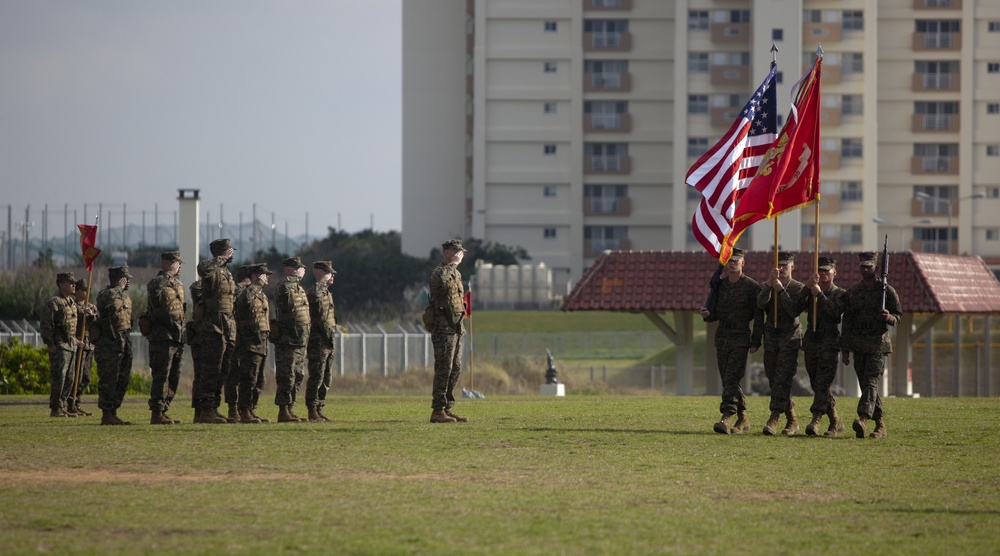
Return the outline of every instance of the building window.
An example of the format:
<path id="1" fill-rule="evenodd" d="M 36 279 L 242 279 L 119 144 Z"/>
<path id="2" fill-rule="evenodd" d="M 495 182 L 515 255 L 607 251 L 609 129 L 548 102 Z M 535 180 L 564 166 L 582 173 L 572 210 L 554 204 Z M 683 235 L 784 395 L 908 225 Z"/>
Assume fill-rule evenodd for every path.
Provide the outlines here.
<path id="1" fill-rule="evenodd" d="M 708 11 L 689 10 L 688 27 L 689 30 L 709 30 L 709 15 Z"/>
<path id="2" fill-rule="evenodd" d="M 688 95 L 688 110 L 690 114 L 701 114 L 708 113 L 708 95 Z"/>
<path id="3" fill-rule="evenodd" d="M 545 102 L 543 105 L 543 113 L 556 113 L 557 109 L 557 102 Z"/>
<path id="4" fill-rule="evenodd" d="M 841 156 L 844 158 L 861 158 L 863 155 L 862 140 L 859 138 L 841 138 Z"/>
<path id="5" fill-rule="evenodd" d="M 863 115 L 863 106 L 862 95 L 841 95 L 841 112 L 845 115 Z"/>
<path id="6" fill-rule="evenodd" d="M 585 256 L 594 257 L 607 250 L 629 249 L 630 245 L 628 241 L 628 228 L 624 226 L 584 226 Z"/>
<path id="7" fill-rule="evenodd" d="M 557 238 L 556 237 L 556 228 L 548 227 L 543 229 L 543 234 L 544 238 L 551 239 Z"/>
<path id="8" fill-rule="evenodd" d="M 862 236 L 861 225 L 852 224 L 850 225 L 842 225 L 840 231 L 840 238 L 841 244 L 848 245 L 862 244 Z"/>
<path id="9" fill-rule="evenodd" d="M 557 31 L 557 22 L 555 21 L 545 21 L 544 24 L 544 31 L 547 32 L 553 32 Z"/>
<path id="10" fill-rule="evenodd" d="M 688 52 L 688 71 L 691 73 L 703 73 L 709 71 L 709 55 L 705 52 Z"/>
<path id="11" fill-rule="evenodd" d="M 864 29 L 863 20 L 863 11 L 842 11 L 842 30 L 847 31 L 860 31 Z"/>
<path id="12" fill-rule="evenodd" d="M 990 114 L 1000 114 L 1000 103 L 988 103 L 987 106 L 987 113 Z"/>
<path id="13" fill-rule="evenodd" d="M 934 215 L 947 215 L 951 207 L 950 204 L 957 196 L 957 186 L 941 185 L 924 185 L 922 186 L 913 186 L 914 198 L 920 199 L 922 212 L 923 214 Z"/>
<path id="14" fill-rule="evenodd" d="M 992 199 L 1000 198 L 1000 187 L 986 187 L 985 194 L 986 198 L 994 198 Z"/>
<path id="15" fill-rule="evenodd" d="M 585 184 L 584 189 L 584 196 L 585 202 L 589 204 L 590 212 L 594 214 L 615 214 L 628 215 L 622 212 L 623 206 L 623 201 L 627 196 L 628 185 L 601 185 Z"/>
<path id="16" fill-rule="evenodd" d="M 987 145 L 986 150 L 986 155 L 990 157 L 995 157 L 1000 156 L 1000 145 Z"/>
<path id="17" fill-rule="evenodd" d="M 557 63 L 555 62 L 545 62 L 544 65 L 544 72 L 547 73 L 555 73 L 557 70 Z"/>
<path id="18" fill-rule="evenodd" d="M 1000 229 L 987 229 L 985 235 L 986 240 L 991 241 L 995 241 L 1000 240 Z"/>
<path id="19" fill-rule="evenodd" d="M 697 158 L 703 155 L 709 149 L 709 140 L 706 138 L 688 138 L 687 143 L 687 156 L 691 158 Z"/>
<path id="20" fill-rule="evenodd" d="M 987 72 L 990 73 L 1000 73 L 1000 63 L 992 62 L 994 63 L 988 63 L 987 66 Z"/>
<path id="21" fill-rule="evenodd" d="M 620 7 L 620 0 L 592 0 L 593 7 L 598 8 L 615 8 Z"/>
<path id="22" fill-rule="evenodd" d="M 783 41 L 783 29 L 772 29 L 772 41 L 774 41 L 778 42 Z"/>
<path id="23" fill-rule="evenodd" d="M 848 181 L 842 183 L 841 186 L 840 197 L 842 201 L 863 201 L 863 190 L 860 181 Z"/>
<path id="24" fill-rule="evenodd" d="M 543 197 L 557 197 L 557 188 L 551 185 L 543 186 Z"/>
<path id="25" fill-rule="evenodd" d="M 749 10 L 730 10 L 728 13 L 728 19 L 724 14 L 722 17 L 722 22 L 726 22 L 736 24 L 746 24 L 751 22 L 751 15 Z"/>
<path id="26" fill-rule="evenodd" d="M 842 69 L 843 73 L 862 73 L 864 70 L 863 57 L 863 53 L 858 52 L 854 53 L 849 52 L 847 53 L 843 53 L 842 58 Z"/>
<path id="27" fill-rule="evenodd" d="M 957 158 L 959 154 L 957 143 L 916 143 L 914 146 L 914 156 L 921 159 L 921 171 L 924 173 L 938 173 L 951 172 L 953 168 L 953 159 Z"/>
<path id="28" fill-rule="evenodd" d="M 915 73 L 921 76 L 921 85 L 923 89 L 951 89 L 954 77 L 958 75 L 959 71 L 959 61 L 915 61 Z"/>
<path id="29" fill-rule="evenodd" d="M 547 155 L 552 155 L 556 154 L 557 149 L 555 144 L 548 144 L 544 145 L 544 154 Z"/>
<path id="30" fill-rule="evenodd" d="M 991 21 L 989 22 L 988 23 L 988 32 L 1000 32 L 1000 21 Z"/>
<path id="31" fill-rule="evenodd" d="M 584 60 L 584 70 L 585 74 L 589 74 L 592 87 L 596 89 L 617 89 L 623 86 L 623 78 L 627 76 L 629 70 L 628 61 L 590 60 Z"/>
<path id="32" fill-rule="evenodd" d="M 815 224 L 804 224 L 804 223 L 800 225 L 800 233 L 801 237 L 806 238 L 815 238 Z"/>

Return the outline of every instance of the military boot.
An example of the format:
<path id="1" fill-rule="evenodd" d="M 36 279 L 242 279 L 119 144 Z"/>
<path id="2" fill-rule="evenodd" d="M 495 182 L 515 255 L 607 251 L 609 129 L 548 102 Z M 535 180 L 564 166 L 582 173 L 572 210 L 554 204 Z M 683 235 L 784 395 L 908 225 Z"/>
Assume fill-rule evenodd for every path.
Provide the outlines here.
<path id="1" fill-rule="evenodd" d="M 805 429 L 805 433 L 809 436 L 814 436 L 818 435 L 819 428 L 821 424 L 823 413 L 819 412 L 812 413 L 812 419 Z"/>
<path id="2" fill-rule="evenodd" d="M 70 399 L 67 401 L 67 405 L 64 411 L 68 415 L 77 416 L 76 405 L 74 400 Z"/>
<path id="3" fill-rule="evenodd" d="M 287 409 L 290 416 L 299 421 L 306 421 L 306 419 L 301 417 L 300 417 L 294 413 L 292 404 L 289 404 Z"/>
<path id="4" fill-rule="evenodd" d="M 262 423 L 270 423 L 270 419 L 264 418 L 258 415 L 255 410 L 256 409 L 255 407 L 249 409 L 251 416 L 257 419 Z"/>
<path id="5" fill-rule="evenodd" d="M 719 422 L 715 423 L 713 427 L 714 432 L 721 434 L 730 434 L 731 430 L 730 421 L 732 414 L 723 413 L 721 417 Z"/>
<path id="6" fill-rule="evenodd" d="M 50 417 L 57 418 L 65 418 L 69 416 L 60 408 L 52 408 L 50 412 Z"/>
<path id="7" fill-rule="evenodd" d="M 880 418 L 876 418 L 876 427 L 870 434 L 870 438 L 885 438 L 887 435 L 887 431 L 885 423 L 883 417 L 878 417 Z"/>
<path id="8" fill-rule="evenodd" d="M 279 406 L 279 411 L 277 420 L 279 423 L 286 422 L 298 422 L 301 420 L 292 414 L 290 410 L 290 406 L 286 405 Z"/>
<path id="9" fill-rule="evenodd" d="M 769 436 L 774 436 L 776 433 L 776 428 L 782 412 L 776 411 L 772 411 L 770 415 L 768 420 L 762 430 L 762 434 Z"/>
<path id="10" fill-rule="evenodd" d="M 750 426 L 748 418 L 748 414 L 746 410 L 738 410 L 737 415 L 737 421 L 733 425 L 730 430 L 730 434 L 741 434 L 749 429 Z"/>
<path id="11" fill-rule="evenodd" d="M 207 424 L 225 424 L 229 422 L 223 417 L 213 408 L 200 408 L 195 411 L 194 423 Z"/>
<path id="12" fill-rule="evenodd" d="M 319 416 L 318 412 L 318 408 L 315 406 L 309 406 L 308 409 L 308 421 L 313 422 L 319 422 L 324 420 Z"/>
<path id="13" fill-rule="evenodd" d="M 434 409 L 430 418 L 430 423 L 453 423 L 458 421 L 447 414 L 444 409 Z"/>
<path id="14" fill-rule="evenodd" d="M 79 416 L 90 416 L 93 414 L 84 409 L 78 400 L 75 405 L 75 413 Z"/>
<path id="15" fill-rule="evenodd" d="M 113 417 L 119 421 L 119 422 L 115 424 L 123 425 L 132 425 L 131 421 L 127 421 L 120 419 L 117 415 L 117 409 L 113 410 Z"/>
<path id="16" fill-rule="evenodd" d="M 239 411 L 241 418 L 239 422 L 246 424 L 257 424 L 261 423 L 260 419 L 253 416 L 252 411 L 248 408 L 241 408 Z"/>
<path id="17" fill-rule="evenodd" d="M 469 420 L 468 418 L 458 415 L 452 412 L 451 408 L 445 408 L 444 411 L 446 415 L 454 419 L 458 422 L 468 422 Z"/>
<path id="18" fill-rule="evenodd" d="M 857 438 L 861 439 L 865 438 L 867 421 L 867 417 L 859 415 L 859 416 L 853 423 L 852 427 L 855 433 Z"/>
<path id="19" fill-rule="evenodd" d="M 791 408 L 785 412 L 786 420 L 786 427 L 782 429 L 781 434 L 788 436 L 794 435 L 799 429 L 797 419 L 793 410 Z"/>
<path id="20" fill-rule="evenodd" d="M 172 425 L 174 424 L 173 420 L 165 416 L 164 412 L 160 411 L 152 411 L 151 414 L 150 425 Z"/>
<path id="21" fill-rule="evenodd" d="M 226 423 L 236 423 L 238 419 L 232 419 L 225 416 L 220 413 L 217 408 L 210 409 L 215 418 L 222 419 Z"/>
<path id="22" fill-rule="evenodd" d="M 118 426 L 123 425 L 130 425 L 130 422 L 122 421 L 117 415 L 115 410 L 108 410 L 102 409 L 102 419 L 100 425 Z"/>
<path id="23" fill-rule="evenodd" d="M 823 435 L 827 437 L 833 437 L 844 431 L 845 427 L 841 419 L 837 414 L 835 407 L 831 406 L 828 411 L 827 414 L 830 420 L 829 426 L 827 430 Z"/>
<path id="24" fill-rule="evenodd" d="M 172 421 L 172 424 L 181 424 L 182 422 L 181 420 L 172 418 L 172 417 L 168 415 L 166 410 L 164 411 L 163 412 L 163 417 Z"/>
<path id="25" fill-rule="evenodd" d="M 316 411 L 319 417 L 324 421 L 328 422 L 332 421 L 331 419 L 326 416 L 323 412 L 323 407 L 321 406 L 317 406 Z"/>
<path id="26" fill-rule="evenodd" d="M 230 422 L 239 422 L 241 419 L 241 414 L 235 403 L 229 403 L 229 410 L 228 415 L 226 419 Z"/>

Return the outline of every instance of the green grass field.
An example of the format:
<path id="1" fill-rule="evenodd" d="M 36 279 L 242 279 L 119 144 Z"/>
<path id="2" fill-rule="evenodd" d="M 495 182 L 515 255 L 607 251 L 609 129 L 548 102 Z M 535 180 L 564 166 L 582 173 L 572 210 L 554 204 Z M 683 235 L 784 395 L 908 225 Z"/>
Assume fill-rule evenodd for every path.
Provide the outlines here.
<path id="1" fill-rule="evenodd" d="M 450 554 L 996 554 L 1000 536 L 1000 437 L 992 420 L 1000 406 L 997 399 L 887 399 L 889 438 L 857 440 L 849 432 L 837 438 L 765 437 L 758 433 L 766 416 L 766 398 L 750 398 L 753 434 L 726 437 L 710 432 L 717 415 L 718 398 L 659 396 L 496 397 L 459 403 L 455 409 L 473 420 L 466 424 L 430 425 L 427 396 L 334 397 L 328 409 L 336 421 L 327 424 L 191 425 L 187 399 L 171 413 L 187 422 L 176 426 L 98 427 L 98 417 L 51 420 L 45 405 L 0 405 L 0 554 L 174 554 L 179 553 Z M 137 423 L 149 422 L 144 403 L 127 403 L 121 414 Z M 850 415 L 857 399 L 841 399 L 841 412 Z M 274 420 L 273 407 L 261 411 Z"/>

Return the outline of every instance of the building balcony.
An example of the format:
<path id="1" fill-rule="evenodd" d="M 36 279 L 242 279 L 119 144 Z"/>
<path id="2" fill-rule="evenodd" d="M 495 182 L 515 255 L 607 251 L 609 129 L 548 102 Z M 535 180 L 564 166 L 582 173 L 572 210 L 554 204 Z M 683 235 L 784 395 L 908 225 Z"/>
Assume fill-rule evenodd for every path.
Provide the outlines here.
<path id="1" fill-rule="evenodd" d="M 615 156 L 584 156 L 584 174 L 593 175 L 604 175 L 609 174 L 626 175 L 631 173 L 631 157 L 627 155 L 619 155 Z"/>
<path id="2" fill-rule="evenodd" d="M 931 131 L 940 132 L 955 132 L 959 131 L 960 125 L 960 119 L 958 114 L 912 114 L 912 131 L 917 132 Z"/>
<path id="3" fill-rule="evenodd" d="M 821 237 L 819 241 L 819 247 L 820 251 L 841 251 L 841 242 L 839 238 L 835 237 Z M 800 251 L 805 252 L 813 252 L 815 244 L 815 237 L 801 237 Z"/>
<path id="4" fill-rule="evenodd" d="M 962 34 L 959 32 L 940 32 L 936 33 L 914 33 L 912 41 L 912 47 L 914 51 L 944 50 L 949 51 L 957 51 L 961 49 L 962 39 Z"/>
<path id="5" fill-rule="evenodd" d="M 915 197 L 911 199 L 911 215 L 915 217 L 940 216 L 948 216 L 949 210 L 952 217 L 957 217 L 959 213 L 959 203 L 953 202 L 950 203 L 942 199 L 923 199 Z"/>
<path id="6" fill-rule="evenodd" d="M 627 113 L 620 114 L 604 113 L 589 113 L 584 115 L 583 125 L 585 133 L 604 132 L 608 132 L 627 133 L 631 131 L 632 125 L 631 115 Z"/>
<path id="7" fill-rule="evenodd" d="M 913 10 L 960 10 L 962 7 L 962 0 L 913 0 Z"/>
<path id="8" fill-rule="evenodd" d="M 821 150 L 820 155 L 820 168 L 825 169 L 839 169 L 842 165 L 842 156 L 840 150 Z"/>
<path id="9" fill-rule="evenodd" d="M 807 44 L 818 41 L 823 43 L 840 42 L 842 35 L 842 28 L 840 23 L 805 23 L 803 26 L 803 41 Z M 824 78 L 826 77 L 824 66 Z"/>
<path id="10" fill-rule="evenodd" d="M 584 4 L 583 9 L 586 11 L 621 11 L 632 10 L 633 4 L 633 0 L 584 0 Z"/>
<path id="11" fill-rule="evenodd" d="M 750 40 L 751 28 L 749 24 L 745 23 L 711 23 L 710 28 L 712 42 L 726 44 L 749 44 Z"/>
<path id="12" fill-rule="evenodd" d="M 842 113 L 841 109 L 838 105 L 837 107 L 825 107 L 821 109 L 820 116 L 820 121 L 823 126 L 840 126 Z"/>
<path id="13" fill-rule="evenodd" d="M 960 91 L 959 85 L 960 81 L 959 77 L 959 73 L 913 73 L 912 91 L 916 92 L 927 91 Z M 824 69 L 824 80 L 826 78 Z"/>
<path id="14" fill-rule="evenodd" d="M 632 32 L 625 32 L 604 32 L 584 33 L 583 38 L 583 47 L 584 51 L 600 51 L 605 52 L 610 51 L 617 52 L 632 51 Z"/>
<path id="15" fill-rule="evenodd" d="M 710 108 L 711 125 L 714 127 L 730 127 L 739 116 L 743 107 L 739 106 L 740 107 L 714 107 Z"/>
<path id="16" fill-rule="evenodd" d="M 750 69 L 748 66 L 736 65 L 719 65 L 710 67 L 710 81 L 712 85 L 721 86 L 732 85 L 745 86 L 750 84 Z"/>
<path id="17" fill-rule="evenodd" d="M 911 243 L 911 250 L 920 252 L 939 253 L 946 254 L 955 253 L 957 250 L 957 241 L 939 240 L 913 240 Z"/>
<path id="18" fill-rule="evenodd" d="M 612 250 L 632 250 L 631 241 L 627 238 L 622 239 L 584 239 L 584 252 L 586 257 L 593 258 L 600 255 L 605 251 Z"/>
<path id="19" fill-rule="evenodd" d="M 584 92 L 601 92 L 605 91 L 620 92 L 626 92 L 631 91 L 632 85 L 631 73 L 584 73 Z"/>
<path id="20" fill-rule="evenodd" d="M 914 174 L 958 174 L 959 161 L 958 156 L 913 156 L 911 159 L 911 172 Z"/>
<path id="21" fill-rule="evenodd" d="M 583 202 L 583 211 L 585 216 L 629 216 L 631 213 L 631 201 L 629 197 L 584 197 Z"/>

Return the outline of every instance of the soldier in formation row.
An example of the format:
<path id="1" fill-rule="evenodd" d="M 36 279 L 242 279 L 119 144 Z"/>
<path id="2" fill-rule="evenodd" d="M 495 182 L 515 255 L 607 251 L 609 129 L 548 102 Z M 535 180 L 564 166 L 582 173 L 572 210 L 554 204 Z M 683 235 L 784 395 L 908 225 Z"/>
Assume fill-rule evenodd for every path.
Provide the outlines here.
<path id="1" fill-rule="evenodd" d="M 847 366 L 853 353 L 855 369 L 862 391 L 853 428 L 858 438 L 865 438 L 869 420 L 875 420 L 875 427 L 868 436 L 883 439 L 887 433 L 878 385 L 884 371 L 885 356 L 892 351 L 888 327 L 897 325 L 902 313 L 896 291 L 876 277 L 877 252 L 859 253 L 859 267 L 863 280 L 848 290 L 835 286 L 836 261 L 829 257 L 820 257 L 817 271 L 804 284 L 792 279 L 793 257 L 789 254 L 779 253 L 778 265 L 764 284 L 759 285 L 743 273 L 744 252 L 735 249 L 725 268 L 727 278 L 718 285 L 718 306 L 715 312 L 704 306 L 700 311 L 706 322 L 719 321 L 715 342 L 723 388 L 720 421 L 712 428 L 721 434 L 740 434 L 749 428 L 745 399 L 740 385 L 745 371 L 747 357 L 758 349 L 763 328 L 765 373 L 771 385 L 770 416 L 762 432 L 766 435 L 775 435 L 778 422 L 783 413 L 787 419 L 782 435 L 792 435 L 799 429 L 790 392 L 797 365 L 799 348 L 805 353 L 805 363 L 815 397 L 810 408 L 812 419 L 804 430 L 809 437 L 819 435 L 823 416 L 829 417 L 829 425 L 823 436 L 834 437 L 845 429 L 831 391 L 839 357 Z M 807 316 L 807 330 L 803 336 L 798 318 L 803 311 Z M 729 423 L 735 414 L 738 421 Z"/>

